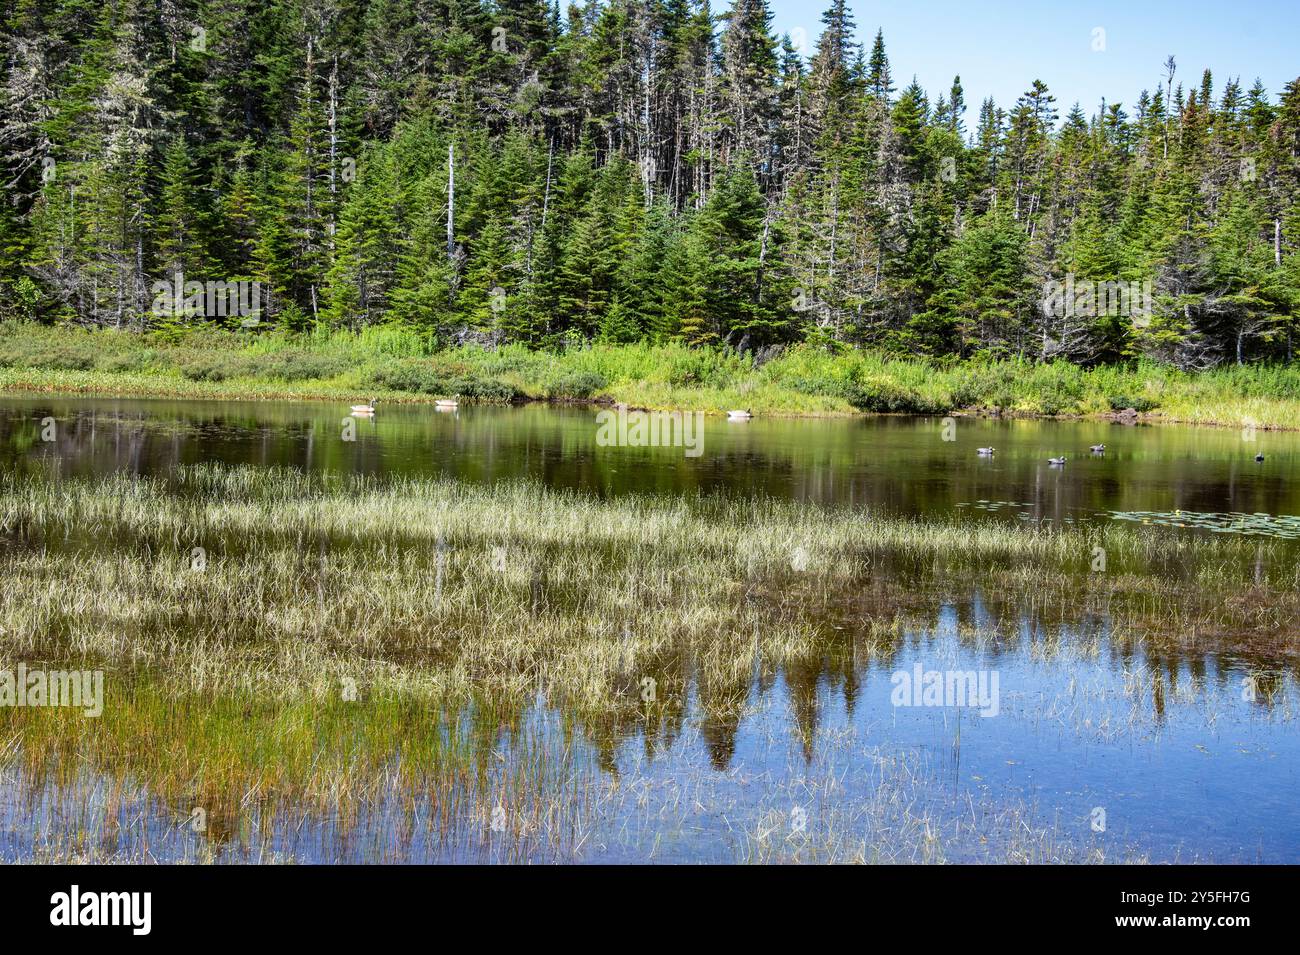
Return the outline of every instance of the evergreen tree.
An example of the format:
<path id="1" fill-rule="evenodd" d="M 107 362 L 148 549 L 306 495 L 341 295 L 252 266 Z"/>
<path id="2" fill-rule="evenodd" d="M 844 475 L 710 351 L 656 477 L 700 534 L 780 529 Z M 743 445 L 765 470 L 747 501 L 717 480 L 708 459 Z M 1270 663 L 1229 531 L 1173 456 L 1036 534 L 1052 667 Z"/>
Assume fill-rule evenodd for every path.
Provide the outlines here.
<path id="1" fill-rule="evenodd" d="M 0 24 L 0 316 L 128 329 L 230 322 L 224 317 L 153 309 L 155 280 L 261 281 L 267 318 L 289 329 L 400 323 L 436 341 L 520 342 L 547 347 L 579 339 L 684 341 L 746 350 L 800 339 L 828 346 L 1100 362 L 1145 355 L 1192 368 L 1230 362 L 1293 361 L 1300 301 L 1300 79 L 1273 95 L 1259 82 L 1201 71 L 1188 80 L 1172 56 L 1158 82 L 1127 100 L 1058 110 L 1054 94 L 1038 79 L 1008 108 L 986 98 L 970 116 L 960 76 L 939 91 L 897 82 L 881 30 L 862 50 L 847 0 L 830 0 L 813 55 L 805 60 L 790 37 L 774 38 L 768 0 L 612 0 L 560 6 L 547 0 L 168 0 L 110 0 L 97 8 L 64 0 L 20 0 Z M 1152 312 L 1055 315 L 1040 307 L 1047 288 L 1065 281 L 1153 284 Z"/>

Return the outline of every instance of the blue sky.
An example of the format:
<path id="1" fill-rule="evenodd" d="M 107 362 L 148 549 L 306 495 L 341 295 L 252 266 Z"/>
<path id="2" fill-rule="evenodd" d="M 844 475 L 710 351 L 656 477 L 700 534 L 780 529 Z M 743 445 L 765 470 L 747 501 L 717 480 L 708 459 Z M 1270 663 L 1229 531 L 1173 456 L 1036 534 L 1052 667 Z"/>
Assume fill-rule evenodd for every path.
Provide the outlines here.
<path id="1" fill-rule="evenodd" d="M 1043 80 L 1056 97 L 1062 114 L 1077 100 L 1090 116 L 1102 98 L 1131 107 L 1143 87 L 1153 91 L 1162 78 L 1162 65 L 1169 54 L 1175 54 L 1179 70 L 1174 81 L 1197 86 L 1204 67 L 1213 70 L 1216 97 L 1226 79 L 1238 75 L 1246 89 L 1259 76 L 1274 100 L 1284 84 L 1300 75 L 1300 0 L 1237 0 L 1215 3 L 1204 0 L 1094 0 L 1082 2 L 991 0 L 894 0 L 850 0 L 860 42 L 868 44 L 882 26 L 896 86 L 903 87 L 914 74 L 933 100 L 948 90 L 954 72 L 961 75 L 968 107 L 966 125 L 973 127 L 980 100 L 991 94 L 1001 107 L 1010 107 L 1036 77 Z M 776 34 L 802 29 L 812 50 L 821 31 L 821 14 L 830 0 L 770 0 Z M 1104 30 L 1104 51 L 1093 51 L 1095 28 Z M 730 6 L 715 0 L 715 11 Z"/>

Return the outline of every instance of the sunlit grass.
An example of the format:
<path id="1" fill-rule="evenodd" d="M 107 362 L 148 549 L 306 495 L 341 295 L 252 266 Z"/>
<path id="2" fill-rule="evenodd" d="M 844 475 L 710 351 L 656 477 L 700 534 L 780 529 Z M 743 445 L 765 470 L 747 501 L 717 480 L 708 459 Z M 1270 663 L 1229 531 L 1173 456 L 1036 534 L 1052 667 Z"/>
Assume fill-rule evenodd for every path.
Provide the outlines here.
<path id="1" fill-rule="evenodd" d="M 979 594 L 986 618 L 958 629 L 957 640 L 972 646 L 1015 646 L 1033 619 L 1036 659 L 1081 650 L 1051 637 L 1064 626 L 1105 618 L 1114 652 L 1204 652 L 1225 646 L 1275 673 L 1294 657 L 1299 579 L 1282 541 L 1217 537 L 1127 525 L 1037 527 L 971 517 L 911 518 L 767 499 L 632 496 L 609 500 L 526 482 L 474 485 L 445 480 L 382 479 L 203 465 L 148 479 L 119 474 L 93 479 L 0 478 L 0 666 L 46 661 L 107 671 L 108 701 L 98 720 L 61 710 L 0 708 L 3 755 L 27 780 L 69 788 L 85 814 L 103 793 L 83 791 L 86 770 L 147 789 L 180 813 L 201 805 L 233 831 L 249 813 L 321 812 L 359 826 L 377 802 L 432 819 L 451 850 L 482 837 L 495 806 L 508 809 L 516 858 L 574 857 L 602 813 L 630 811 L 601 769 L 624 738 L 643 737 L 650 752 L 681 736 L 692 705 L 707 725 L 735 728 L 755 704 L 752 683 L 782 671 L 850 673 L 891 661 L 909 641 L 937 627 L 936 606 Z M 894 818 L 883 803 L 871 817 L 848 815 L 839 835 L 802 853 L 773 840 L 762 818 L 739 822 L 735 851 L 753 861 L 941 861 L 956 852 L 937 819 L 910 815 L 908 840 L 884 845 L 862 840 L 865 820 Z M 1004 847 L 1011 858 L 1051 859 L 1070 855 L 1034 828 L 1035 842 Z M 810 754 L 817 731 L 812 715 L 798 712 L 795 731 Z M 891 777 L 880 796 L 906 808 L 906 779 Z M 530 722 L 540 710 L 561 721 L 545 732 Z M 1091 570 L 1098 546 L 1107 554 L 1104 574 Z M 576 758 L 577 738 L 591 748 L 595 761 Z"/>
<path id="2" fill-rule="evenodd" d="M 1150 419 L 1243 427 L 1291 429 L 1300 421 L 1300 368 L 1276 366 L 1227 367 L 1193 374 L 1147 361 L 1093 368 L 1022 361 L 945 361 L 844 348 L 833 352 L 807 346 L 790 347 L 767 362 L 717 349 L 689 348 L 678 343 L 613 345 L 598 343 L 561 352 L 534 351 L 517 344 L 488 349 L 469 346 L 439 350 L 431 335 L 394 327 L 289 335 L 274 331 L 235 333 L 206 330 L 147 336 L 12 324 L 0 327 L 0 390 L 207 398 L 294 399 L 380 398 L 385 401 L 425 401 L 456 395 L 467 401 L 499 402 L 530 399 L 619 401 L 635 407 L 700 410 L 715 413 L 743 407 L 763 415 L 839 415 L 868 411 L 934 415 L 963 411 L 1032 416 L 1101 416 L 1132 408 Z"/>

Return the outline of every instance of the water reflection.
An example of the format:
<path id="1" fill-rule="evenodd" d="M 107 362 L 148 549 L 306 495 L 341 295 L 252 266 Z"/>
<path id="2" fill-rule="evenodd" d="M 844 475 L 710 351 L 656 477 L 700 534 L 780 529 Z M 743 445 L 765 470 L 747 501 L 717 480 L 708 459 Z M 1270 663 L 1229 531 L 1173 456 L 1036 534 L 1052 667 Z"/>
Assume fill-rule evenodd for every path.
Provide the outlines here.
<path id="1" fill-rule="evenodd" d="M 1015 502 L 1016 514 L 987 509 L 996 517 L 1075 522 L 1120 512 L 1300 515 L 1300 492 L 1290 479 L 1300 458 L 1300 436 L 1290 432 L 1261 432 L 1249 443 L 1234 429 L 1123 426 L 1103 423 L 961 419 L 953 442 L 944 441 L 940 420 L 886 417 L 819 420 L 756 419 L 738 427 L 720 418 L 707 421 L 701 458 L 686 458 L 680 448 L 597 447 L 595 409 L 528 406 L 519 408 L 465 407 L 443 414 L 428 406 L 387 406 L 373 417 L 351 420 L 355 440 L 344 440 L 346 404 L 25 398 L 0 400 L 0 468 L 19 470 L 45 466 L 66 477 L 116 471 L 158 475 L 180 464 L 206 461 L 386 475 L 447 475 L 486 482 L 529 476 L 554 487 L 579 488 L 610 495 L 629 492 L 758 494 L 914 514 L 991 502 Z M 56 440 L 41 441 L 41 420 L 55 419 Z M 1099 441 L 1108 445 L 1105 457 L 1077 456 Z M 992 444 L 1000 449 L 993 459 L 977 457 L 974 448 Z M 1072 455 L 1067 467 L 1051 468 L 1046 458 L 1060 454 Z M 1257 450 L 1267 453 L 1263 464 L 1252 460 Z"/>
<path id="2" fill-rule="evenodd" d="M 69 822 L 94 835 L 101 857 L 129 858 L 146 850 L 158 861 L 632 861 L 656 851 L 663 862 L 731 858 L 739 851 L 731 827 L 773 806 L 788 813 L 785 791 L 794 781 L 830 775 L 839 782 L 833 803 L 815 808 L 812 821 L 880 799 L 872 762 L 894 752 L 926 768 L 930 782 L 915 793 L 940 825 L 970 811 L 972 797 L 1034 807 L 1058 828 L 1056 838 L 1100 845 L 1115 853 L 1135 844 L 1150 861 L 1300 862 L 1300 811 L 1293 798 L 1300 744 L 1294 721 L 1300 690 L 1293 662 L 1262 673 L 1257 696 L 1244 700 L 1239 679 L 1259 666 L 1226 653 L 1194 655 L 1127 645 L 1104 618 L 1061 632 L 1030 616 L 1007 622 L 997 604 L 980 597 L 937 607 L 930 629 L 908 629 L 889 645 L 864 652 L 848 635 L 805 663 L 759 670 L 734 684 L 700 685 L 687 660 L 665 661 L 665 692 L 681 691 L 682 705 L 619 725 L 586 723 L 575 736 L 563 715 L 540 699 L 515 714 L 465 722 L 482 789 L 498 786 L 502 753 L 520 749 L 569 753 L 576 802 L 600 807 L 596 820 L 582 823 L 582 845 L 552 841 L 541 830 L 515 843 L 496 837 L 482 818 L 438 803 L 426 790 L 393 784 L 375 799 L 323 811 L 253 793 L 240 805 L 209 804 L 203 831 L 188 825 L 193 800 L 159 797 L 138 784 L 132 773 L 100 774 L 84 763 L 53 776 L 8 767 L 0 780 L 0 859 L 28 858 L 40 832 L 63 831 Z M 891 674 L 918 666 L 960 670 L 996 669 L 1000 674 L 1001 714 L 986 720 L 970 709 L 892 706 Z M 1099 804 L 1108 811 L 1109 832 L 1089 832 L 1089 812 Z M 973 861 L 982 848 L 950 845 L 950 861 Z M 681 828 L 679 841 L 660 842 L 666 820 Z M 408 754 L 392 752 L 390 780 Z"/>
<path id="3" fill-rule="evenodd" d="M 953 817 L 975 797 L 1035 806 L 1069 839 L 1138 845 L 1154 860 L 1300 861 L 1300 807 L 1288 796 L 1300 781 L 1300 739 L 1293 722 L 1300 696 L 1294 625 L 1300 606 L 1278 567 L 1294 564 L 1297 493 L 1289 480 L 1300 438 L 1274 432 L 1247 444 L 1236 431 L 1122 427 L 1091 423 L 961 421 L 956 442 L 943 442 L 938 421 L 910 419 L 710 422 L 698 460 L 673 449 L 599 448 L 592 409 L 390 408 L 352 424 L 354 440 L 345 440 L 344 406 L 23 398 L 0 402 L 0 469 L 65 479 L 109 474 L 166 475 L 180 465 L 207 462 L 387 476 L 446 475 L 485 484 L 520 477 L 609 496 L 630 493 L 765 495 L 913 515 L 973 513 L 981 519 L 1054 525 L 1136 520 L 1158 533 L 1250 532 L 1271 538 L 1273 561 L 1251 542 L 1233 572 L 1249 585 L 1224 593 L 1203 590 L 1192 555 L 1112 565 L 1105 585 L 1089 579 L 1084 552 L 1077 570 L 1028 575 L 1013 560 L 946 566 L 943 558 L 872 554 L 868 571 L 832 587 L 798 577 L 737 583 L 737 598 L 757 619 L 804 627 L 802 650 L 775 659 L 748 633 L 718 633 L 710 651 L 745 665 L 708 666 L 673 643 L 644 663 L 657 676 L 661 705 L 642 708 L 629 684 L 626 705 L 595 716 L 573 713 L 539 687 L 533 698 L 463 715 L 470 765 L 450 803 L 397 784 L 363 805 L 323 809 L 261 801 L 212 807 L 202 833 L 186 832 L 189 805 L 178 793 L 151 791 L 130 761 L 106 771 L 83 765 L 50 774 L 11 764 L 0 787 L 0 858 L 29 857 L 42 835 L 70 821 L 95 835 L 105 854 L 135 857 L 144 846 L 160 858 L 349 861 L 632 859 L 701 860 L 744 850 L 731 825 L 788 809 L 804 780 L 833 777 L 837 786 L 818 791 L 824 813 L 878 804 L 881 781 L 869 772 L 875 761 L 907 758 L 935 773 L 919 801 Z M 566 754 L 561 805 L 598 806 L 592 831 L 556 844 L 536 835 L 506 844 L 468 805 L 503 783 L 502 763 L 538 752 Z M 891 701 L 891 675 L 917 666 L 936 671 L 997 670 L 1003 696 L 996 720 L 948 706 L 897 707 Z M 580 603 L 542 567 L 532 577 L 520 615 L 576 615 Z M 139 542 L 47 538 L 18 527 L 2 542 L 10 556 L 56 549 L 139 547 Z M 415 643 L 394 635 L 372 648 L 375 662 L 410 663 Z M 1104 804 L 1114 831 L 1099 837 L 1087 828 L 1089 810 Z M 414 728 L 384 759 L 405 766 L 416 747 Z M 426 728 L 431 716 L 413 706 L 400 725 Z M 304 542 L 303 566 L 326 550 L 324 539 Z M 1105 458 L 1081 457 L 1080 449 L 1105 441 Z M 1046 457 L 1064 453 L 1073 458 L 1065 469 L 1048 468 Z M 662 821 L 671 815 L 679 829 L 661 846 Z M 980 444 L 999 448 L 994 460 L 974 455 Z M 53 441 L 41 437 L 46 417 L 56 420 Z"/>

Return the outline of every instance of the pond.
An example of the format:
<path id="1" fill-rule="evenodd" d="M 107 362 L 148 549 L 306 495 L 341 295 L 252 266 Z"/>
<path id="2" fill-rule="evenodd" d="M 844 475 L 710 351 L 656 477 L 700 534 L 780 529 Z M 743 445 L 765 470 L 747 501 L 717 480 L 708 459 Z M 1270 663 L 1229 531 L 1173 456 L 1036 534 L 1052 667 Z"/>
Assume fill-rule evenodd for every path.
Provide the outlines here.
<path id="1" fill-rule="evenodd" d="M 1088 520 L 1128 511 L 1300 514 L 1300 490 L 1290 478 L 1300 460 L 1300 432 L 1243 432 L 1236 429 L 1021 420 L 956 419 L 947 437 L 941 419 L 887 416 L 825 419 L 705 420 L 701 455 L 691 458 L 679 448 L 599 447 L 594 408 L 518 407 L 464 407 L 448 414 L 427 406 L 395 405 L 355 422 L 353 441 L 342 440 L 345 405 L 323 404 L 45 398 L 5 398 L 0 405 L 0 465 L 14 470 L 56 460 L 63 476 L 122 471 L 138 474 L 160 473 L 178 464 L 204 461 L 389 475 L 448 475 L 473 482 L 532 477 L 554 486 L 612 495 L 625 492 L 757 494 L 855 506 L 883 506 L 907 515 L 964 506 L 1038 520 Z M 40 441 L 40 422 L 50 416 L 57 422 L 55 442 Z M 1047 464 L 1055 455 L 1069 458 L 1060 469 Z M 976 447 L 995 447 L 993 457 L 979 457 Z M 1087 449 L 1105 443 L 1102 457 Z"/>
<path id="2" fill-rule="evenodd" d="M 474 751 L 480 777 L 462 804 L 393 781 L 346 805 L 247 802 L 189 827 L 190 802 L 130 764 L 34 760 L 30 748 L 54 743 L 20 725 L 0 771 L 0 858 L 93 857 L 268 861 L 904 861 L 1051 860 L 1300 862 L 1300 761 L 1295 632 L 1262 641 L 1258 615 L 1293 593 L 1300 526 L 1300 433 L 1087 422 L 907 418 L 704 420 L 700 455 L 675 447 L 601 446 L 595 407 L 380 407 L 374 417 L 346 418 L 347 407 L 324 403 L 212 402 L 33 396 L 0 398 L 0 473 L 28 488 L 130 475 L 163 479 L 194 465 L 370 477 L 377 488 L 404 479 L 448 479 L 491 488 L 521 481 L 599 501 L 662 499 L 799 502 L 862 523 L 883 517 L 1037 530 L 1123 531 L 1196 541 L 1238 541 L 1243 581 L 1222 594 L 1170 591 L 1184 633 L 1153 637 L 1130 611 L 1146 585 L 1134 585 L 1124 606 L 1092 595 L 1085 553 L 1074 593 L 1069 573 L 1040 588 L 1013 566 L 953 573 L 919 560 L 876 560 L 870 569 L 811 587 L 767 577 L 742 598 L 805 636 L 800 656 L 755 655 L 752 671 L 733 665 L 731 696 L 721 705 L 708 644 L 693 638 L 671 665 L 679 706 L 668 719 L 600 720 L 541 691 L 505 719 L 486 701 L 467 706 L 439 730 Z M 504 780 L 493 767 L 527 765 L 552 781 L 549 808 L 532 807 L 528 825 L 492 816 Z M 5 607 L 24 608 L 21 575 L 34 539 L 16 526 L 4 537 Z M 137 650 L 116 691 L 139 707 L 170 664 Z M 1148 579 L 1156 596 L 1169 581 L 1194 582 L 1199 552 L 1192 546 L 1173 563 L 1126 564 L 1122 573 Z M 0 669 L 52 658 L 40 634 L 23 647 L 0 641 Z M 952 674 L 983 691 L 982 708 L 952 701 Z M 887 605 L 895 628 L 874 642 L 861 636 Z M 70 849 L 76 829 L 96 833 L 95 846 Z M 65 534 L 60 546 L 95 553 L 89 542 Z M 401 732 L 386 759 L 402 762 Z M 577 601 L 575 622 L 597 614 Z M 443 664 L 418 664 L 436 680 Z M 41 553 L 57 541 L 43 530 Z"/>

